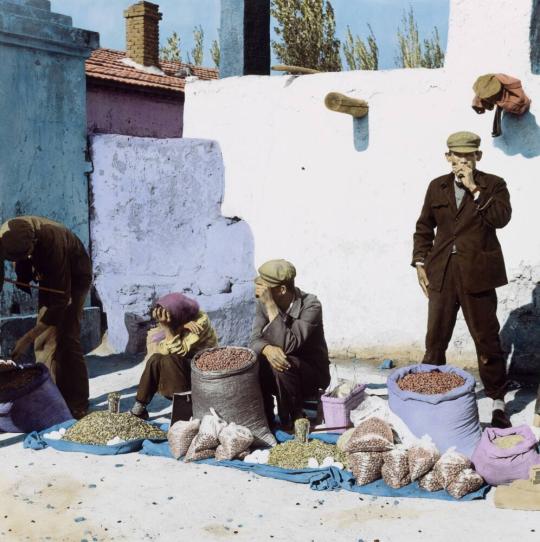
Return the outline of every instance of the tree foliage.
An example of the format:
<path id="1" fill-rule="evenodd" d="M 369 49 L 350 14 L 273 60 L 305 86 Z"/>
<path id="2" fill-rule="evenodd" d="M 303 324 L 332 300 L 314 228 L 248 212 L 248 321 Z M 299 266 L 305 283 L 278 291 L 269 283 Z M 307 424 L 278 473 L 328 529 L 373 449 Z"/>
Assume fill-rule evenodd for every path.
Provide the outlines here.
<path id="1" fill-rule="evenodd" d="M 197 66 L 202 66 L 204 58 L 204 31 L 201 25 L 193 29 L 194 47 L 191 52 L 191 56 L 193 60 L 193 64 Z"/>
<path id="2" fill-rule="evenodd" d="M 214 40 L 212 43 L 210 51 L 211 56 L 216 68 L 219 68 L 220 64 L 220 58 L 221 54 L 220 47 L 218 40 Z"/>
<path id="3" fill-rule="evenodd" d="M 273 29 L 282 41 L 272 41 L 275 54 L 283 64 L 305 67 L 321 71 L 340 71 L 342 67 L 340 55 L 341 44 L 335 33 L 336 29 L 334 11 L 330 0 L 272 0 L 271 13 L 278 25 Z"/>
<path id="4" fill-rule="evenodd" d="M 160 59 L 164 61 L 173 61 L 182 62 L 181 47 L 181 42 L 180 38 L 176 32 L 173 32 L 171 36 L 168 37 L 166 41 L 166 45 L 160 49 Z"/>
<path id="5" fill-rule="evenodd" d="M 343 46 L 343 50 L 347 66 L 349 70 L 377 70 L 379 54 L 375 36 L 370 25 L 368 23 L 369 35 L 367 38 L 367 44 L 358 36 L 353 36 L 350 27 L 347 25 L 347 33 L 346 40 Z"/>
<path id="6" fill-rule="evenodd" d="M 396 59 L 396 66 L 404 68 L 416 68 L 420 67 L 429 68 L 439 68 L 444 66 L 444 53 L 441 48 L 439 32 L 436 26 L 430 39 L 424 39 L 422 44 L 420 40 L 417 23 L 414 15 L 414 11 L 411 6 L 408 13 L 403 11 L 401 27 L 398 28 L 397 33 L 399 47 Z"/>

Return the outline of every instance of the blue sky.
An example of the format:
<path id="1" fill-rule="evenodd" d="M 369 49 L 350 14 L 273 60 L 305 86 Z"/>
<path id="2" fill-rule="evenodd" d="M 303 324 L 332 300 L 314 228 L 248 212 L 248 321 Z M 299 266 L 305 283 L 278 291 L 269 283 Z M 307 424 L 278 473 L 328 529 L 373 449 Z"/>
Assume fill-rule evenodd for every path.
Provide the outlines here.
<path id="1" fill-rule="evenodd" d="M 337 35 L 343 42 L 348 24 L 354 33 L 364 37 L 368 34 L 366 23 L 371 24 L 379 46 L 381 68 L 393 68 L 397 45 L 396 30 L 400 23 L 403 11 L 412 6 L 415 12 L 421 37 L 430 37 L 434 26 L 438 27 L 443 46 L 446 47 L 449 7 L 449 0 L 332 0 L 336 15 Z M 181 35 L 183 55 L 193 47 L 192 27 L 201 24 L 205 32 L 205 64 L 212 65 L 209 49 L 212 41 L 218 37 L 220 0 L 155 0 L 164 16 L 160 24 L 161 42 L 174 31 Z M 137 0 L 52 0 L 53 11 L 71 15 L 75 26 L 100 32 L 101 46 L 121 50 L 125 50 L 125 44 L 123 10 Z"/>

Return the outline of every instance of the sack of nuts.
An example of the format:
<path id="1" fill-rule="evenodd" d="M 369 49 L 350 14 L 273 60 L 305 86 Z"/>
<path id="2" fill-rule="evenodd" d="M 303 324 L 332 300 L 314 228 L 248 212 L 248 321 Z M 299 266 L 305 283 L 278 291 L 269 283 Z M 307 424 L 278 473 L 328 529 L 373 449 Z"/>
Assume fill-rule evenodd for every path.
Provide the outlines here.
<path id="1" fill-rule="evenodd" d="M 472 467 L 472 464 L 469 458 L 451 448 L 440 457 L 433 469 L 444 489 L 447 489 L 451 482 L 455 480 L 461 472 Z"/>
<path id="2" fill-rule="evenodd" d="M 416 444 L 411 447 L 408 452 L 408 458 L 411 481 L 415 481 L 431 471 L 436 463 L 440 458 L 440 454 L 430 437 L 425 436 Z"/>
<path id="3" fill-rule="evenodd" d="M 466 495 L 479 489 L 484 485 L 484 480 L 478 473 L 471 469 L 465 469 L 459 473 L 457 477 L 446 488 L 449 494 L 456 499 L 459 499 Z"/>
<path id="4" fill-rule="evenodd" d="M 381 478 L 381 471 L 383 463 L 382 453 L 378 452 L 357 452 L 348 454 L 348 465 L 356 480 L 357 485 L 365 485 Z"/>
<path id="5" fill-rule="evenodd" d="M 201 420 L 195 419 L 188 421 L 179 420 L 171 426 L 167 434 L 170 449 L 172 454 L 175 459 L 178 459 L 186 454 L 192 442 L 199 432 Z"/>
<path id="6" fill-rule="evenodd" d="M 418 484 L 421 489 L 431 492 L 439 491 L 444 489 L 442 484 L 439 479 L 436 473 L 432 470 L 426 474 L 418 480 Z"/>
<path id="7" fill-rule="evenodd" d="M 360 423 L 354 430 L 348 442 L 345 447 L 345 451 L 349 453 L 362 452 L 382 452 L 391 450 L 394 445 L 394 441 L 392 429 L 388 423 L 381 419 L 376 417 L 372 417 Z"/>
<path id="8" fill-rule="evenodd" d="M 231 423 L 221 431 L 219 435 L 219 441 L 220 443 L 216 450 L 215 457 L 218 461 L 231 460 L 237 457 L 249 448 L 252 443 L 254 438 L 251 432 L 248 428 L 233 423 Z"/>
<path id="9" fill-rule="evenodd" d="M 212 414 L 204 416 L 201 422 L 198 435 L 194 438 L 183 461 L 187 462 L 211 458 L 214 457 L 216 449 L 219 444 L 219 433 L 226 427 L 227 423 L 218 416 L 213 408 L 211 410 Z"/>
<path id="10" fill-rule="evenodd" d="M 401 445 L 397 445 L 393 450 L 383 453 L 383 461 L 384 461 L 381 472 L 383 479 L 387 485 L 395 489 L 398 489 L 411 483 L 411 479 L 409 469 L 408 452 L 405 446 Z"/>

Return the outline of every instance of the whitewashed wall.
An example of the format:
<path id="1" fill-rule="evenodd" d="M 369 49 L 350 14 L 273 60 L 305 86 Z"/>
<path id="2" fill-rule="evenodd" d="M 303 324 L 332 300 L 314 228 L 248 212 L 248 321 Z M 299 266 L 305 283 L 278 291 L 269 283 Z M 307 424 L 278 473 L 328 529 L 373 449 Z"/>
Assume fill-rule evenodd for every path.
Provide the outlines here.
<path id="1" fill-rule="evenodd" d="M 212 141 L 140 138 L 114 135 L 100 135 L 92 139 L 92 155 L 94 170 L 91 181 L 93 198 L 91 226 L 92 251 L 96 287 L 107 315 L 109 342 L 116 351 L 123 351 L 129 339 L 124 319 L 129 312 L 145 318 L 153 299 L 172 291 L 179 291 L 197 299 L 204 310 L 208 311 L 223 343 L 242 344 L 247 341 L 253 315 L 253 239 L 248 225 L 243 221 L 223 217 L 220 208 L 223 195 L 223 164 L 219 145 Z"/>
<path id="2" fill-rule="evenodd" d="M 508 181 L 514 209 L 513 220 L 500 234 L 511 284 L 499 290 L 501 320 L 503 324 L 511 310 L 531 302 L 532 289 L 540 276 L 540 127 L 540 77 L 531 75 L 529 63 L 529 31 L 531 0 L 451 0 L 448 52 L 444 70 L 393 70 L 374 72 L 348 72 L 295 77 L 242 77 L 210 82 L 192 81 L 187 88 L 184 135 L 219 141 L 225 164 L 224 215 L 241 217 L 249 223 L 255 239 L 255 264 L 274 257 L 288 258 L 297 265 L 299 286 L 318 295 L 323 303 L 328 342 L 334 352 L 418 358 L 422 353 L 428 306 L 416 282 L 416 273 L 410 266 L 412 236 L 429 180 L 450 171 L 444 157 L 446 137 L 453 131 L 470 130 L 482 135 L 484 155 L 479 168 L 502 176 Z M 491 137 L 492 112 L 481 116 L 471 110 L 472 84 L 479 74 L 501 71 L 520 77 L 533 102 L 531 114 L 520 119 L 504 119 L 504 136 L 494 143 Z M 330 90 L 369 100 L 369 147 L 361 152 L 355 150 L 352 117 L 325 110 L 323 99 Z M 475 349 L 461 319 L 452 340 L 453 359 L 467 361 Z"/>

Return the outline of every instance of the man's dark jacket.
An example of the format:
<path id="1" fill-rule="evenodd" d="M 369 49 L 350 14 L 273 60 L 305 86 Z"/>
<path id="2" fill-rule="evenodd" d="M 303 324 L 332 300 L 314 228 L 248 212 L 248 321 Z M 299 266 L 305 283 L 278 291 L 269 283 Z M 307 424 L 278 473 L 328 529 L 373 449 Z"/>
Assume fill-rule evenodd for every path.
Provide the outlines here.
<path id="1" fill-rule="evenodd" d="M 303 360 L 314 369 L 317 382 L 320 387 L 326 387 L 330 381 L 328 351 L 324 333 L 321 304 L 315 295 L 306 293 L 296 287 L 296 297 L 289 310 L 285 313 L 280 312 L 278 316 L 269 324 L 268 316 L 263 305 L 259 300 L 256 304 L 256 313 L 250 342 L 250 346 L 259 356 L 266 345 L 280 346 L 286 355 L 295 356 Z"/>
<path id="2" fill-rule="evenodd" d="M 418 262 L 424 262 L 430 289 L 441 291 L 444 275 L 454 244 L 465 290 L 468 293 L 478 293 L 508 284 L 502 252 L 495 230 L 503 227 L 510 221 L 511 215 L 510 197 L 505 182 L 502 178 L 476 170 L 474 174 L 475 184 L 480 188 L 480 196 L 475 200 L 467 190 L 458 210 L 456 204 L 453 173 L 434 179 L 429 185 L 420 217 L 417 222 L 414 236 L 413 267 Z"/>

